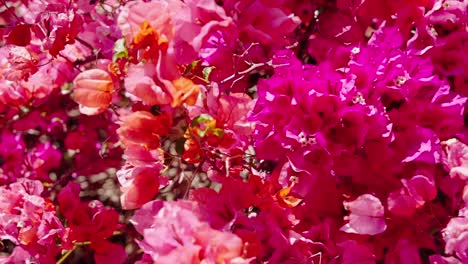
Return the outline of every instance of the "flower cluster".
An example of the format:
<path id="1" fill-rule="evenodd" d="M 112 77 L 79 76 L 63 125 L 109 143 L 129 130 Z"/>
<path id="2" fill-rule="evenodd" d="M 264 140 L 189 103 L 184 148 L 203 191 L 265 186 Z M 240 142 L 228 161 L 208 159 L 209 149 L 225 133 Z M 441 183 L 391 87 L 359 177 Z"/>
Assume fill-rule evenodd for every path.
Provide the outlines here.
<path id="1" fill-rule="evenodd" d="M 468 63 L 468 2 L 464 0 L 334 0 L 278 0 L 187 0 L 31 1 L 0 0 L 0 219 L 0 263 L 331 263 L 433 263 L 460 264 L 468 262 Z"/>

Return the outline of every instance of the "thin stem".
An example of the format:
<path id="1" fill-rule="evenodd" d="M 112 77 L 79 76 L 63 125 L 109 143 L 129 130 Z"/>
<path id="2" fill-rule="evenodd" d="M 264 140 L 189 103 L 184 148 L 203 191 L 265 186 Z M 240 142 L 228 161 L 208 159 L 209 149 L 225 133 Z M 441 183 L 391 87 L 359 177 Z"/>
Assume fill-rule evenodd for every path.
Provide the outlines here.
<path id="1" fill-rule="evenodd" d="M 82 70 L 77 66 L 79 65 L 74 65 L 76 64 L 72 61 L 66 56 L 62 54 L 61 53 L 60 51 L 58 54 L 58 55 L 64 59 L 69 63 L 77 70 L 80 72 L 82 72 Z"/>
<path id="2" fill-rule="evenodd" d="M 76 38 L 75 36 L 75 40 L 76 40 L 85 46 L 93 52 L 95 50 L 93 46 L 91 44 L 77 36 Z"/>
<path id="3" fill-rule="evenodd" d="M 83 242 L 76 242 L 71 250 L 67 251 L 56 263 L 57 264 L 63 264 L 66 259 L 70 256 L 77 247 L 82 246 L 87 246 L 91 244 L 91 242 L 89 241 L 85 241 Z"/>
<path id="4" fill-rule="evenodd" d="M 199 173 L 202 166 L 206 160 L 206 158 L 202 160 L 197 167 L 193 172 L 191 176 L 188 181 L 186 190 L 183 197 L 185 199 L 187 198 L 188 194 L 194 179 L 198 173 Z"/>
<path id="5" fill-rule="evenodd" d="M 63 255 L 62 256 L 56 263 L 57 264 L 63 264 L 66 259 L 70 256 L 77 247 L 77 245 L 75 245 L 72 249 L 68 251 Z"/>

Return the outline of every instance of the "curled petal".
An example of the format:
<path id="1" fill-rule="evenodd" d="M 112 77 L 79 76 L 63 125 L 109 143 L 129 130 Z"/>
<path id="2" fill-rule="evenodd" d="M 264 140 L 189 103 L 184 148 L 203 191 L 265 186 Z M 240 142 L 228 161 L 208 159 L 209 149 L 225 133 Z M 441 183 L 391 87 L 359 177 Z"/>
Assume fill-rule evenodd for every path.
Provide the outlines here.
<path id="1" fill-rule="evenodd" d="M 85 114 L 96 114 L 101 112 L 107 108 L 110 104 L 112 99 L 112 94 L 114 87 L 111 77 L 106 71 L 98 69 L 92 69 L 80 73 L 75 79 L 73 83 L 74 86 L 73 91 L 73 98 L 80 106 L 80 111 Z"/>
<path id="2" fill-rule="evenodd" d="M 171 97 L 165 92 L 165 88 L 157 85 L 151 76 L 155 75 L 155 66 L 151 64 L 146 64 L 144 65 L 133 65 L 129 66 L 127 78 L 126 76 L 125 81 L 125 87 L 127 92 L 136 97 L 140 100 L 149 105 L 160 105 L 169 104 L 171 101 Z"/>
<path id="3" fill-rule="evenodd" d="M 157 116 L 152 115 L 150 112 L 144 111 L 138 111 L 122 118 L 122 122 L 120 127 L 117 131 L 121 141 L 127 146 L 134 144 L 143 145 L 150 149 L 158 148 L 160 144 L 160 136 L 164 136 L 167 135 L 172 124 L 172 118 L 168 113 L 163 113 Z"/>
<path id="4" fill-rule="evenodd" d="M 198 97 L 199 91 L 199 86 L 195 84 L 189 79 L 182 77 L 173 81 L 173 85 L 175 90 L 173 94 L 173 99 L 172 106 L 174 107 L 179 105 L 183 103 L 185 103 L 189 105 L 194 105 Z"/>
<path id="5" fill-rule="evenodd" d="M 154 198 L 158 191 L 160 186 L 159 181 L 159 175 L 160 167 L 150 166 L 143 167 L 139 167 L 121 170 L 118 174 L 119 178 L 131 178 L 132 180 L 120 188 L 122 192 L 121 200 L 122 208 L 126 210 L 134 209 L 139 208 L 144 204 Z"/>
<path id="6" fill-rule="evenodd" d="M 385 231 L 387 227 L 384 218 L 384 208 L 379 199 L 371 194 L 365 194 L 360 196 L 356 200 L 349 202 L 345 202 L 344 205 L 345 209 L 349 210 L 351 213 L 349 217 L 349 223 L 342 227 L 340 230 L 349 233 L 355 233 L 360 234 L 375 235 L 381 233 Z"/>

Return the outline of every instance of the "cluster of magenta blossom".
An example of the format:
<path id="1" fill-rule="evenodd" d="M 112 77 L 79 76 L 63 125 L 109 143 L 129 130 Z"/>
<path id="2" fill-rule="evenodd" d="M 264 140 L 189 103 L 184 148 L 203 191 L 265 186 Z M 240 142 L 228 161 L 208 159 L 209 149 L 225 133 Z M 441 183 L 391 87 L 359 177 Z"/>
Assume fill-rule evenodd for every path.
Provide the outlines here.
<path id="1" fill-rule="evenodd" d="M 77 0 L 30 1 L 0 0 L 0 220 L 0 263 L 309 263 L 352 264 L 357 263 L 460 264 L 468 262 L 468 2 L 464 0 L 339 0 L 223 1 L 207 0 L 99 1 Z"/>

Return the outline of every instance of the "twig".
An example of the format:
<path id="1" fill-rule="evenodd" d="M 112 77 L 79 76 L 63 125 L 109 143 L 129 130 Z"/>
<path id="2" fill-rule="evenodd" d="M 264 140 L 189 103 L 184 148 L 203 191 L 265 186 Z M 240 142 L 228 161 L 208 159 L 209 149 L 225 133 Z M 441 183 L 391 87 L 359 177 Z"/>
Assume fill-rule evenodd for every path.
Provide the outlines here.
<path id="1" fill-rule="evenodd" d="M 85 241 L 83 242 L 76 242 L 71 250 L 67 251 L 56 263 L 57 264 L 63 264 L 66 259 L 70 256 L 77 247 L 82 246 L 86 246 L 91 244 L 91 242 L 89 241 Z"/>

